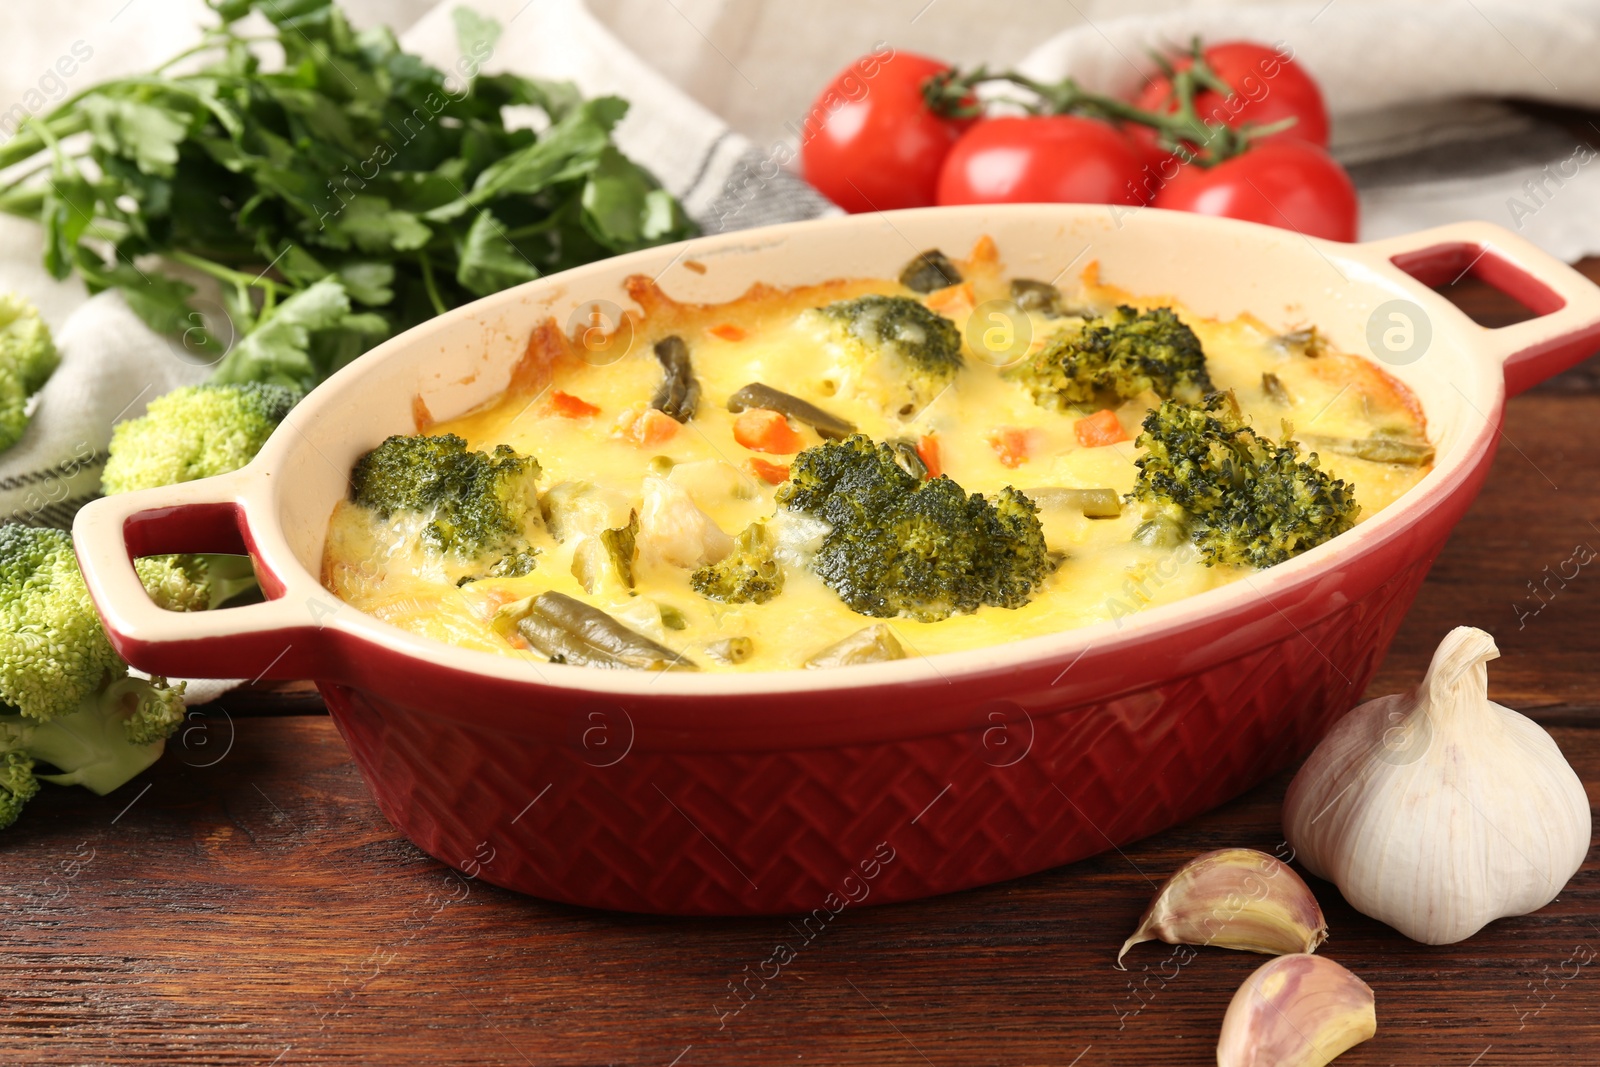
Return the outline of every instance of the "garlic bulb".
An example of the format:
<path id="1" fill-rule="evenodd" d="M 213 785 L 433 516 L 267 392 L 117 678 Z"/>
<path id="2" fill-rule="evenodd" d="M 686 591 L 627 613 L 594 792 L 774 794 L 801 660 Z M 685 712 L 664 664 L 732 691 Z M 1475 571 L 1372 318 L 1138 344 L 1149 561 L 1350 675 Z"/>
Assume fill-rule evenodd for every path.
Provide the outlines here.
<path id="1" fill-rule="evenodd" d="M 1412 693 L 1387 696 L 1360 705 L 1335 724 L 1290 784 L 1283 811 L 1284 830 L 1300 861 L 1314 874 L 1335 883 L 1352 906 L 1422 943 L 1445 944 L 1465 939 L 1496 918 L 1530 913 L 1551 902 L 1581 865 L 1591 841 L 1590 809 L 1584 788 L 1550 736 L 1534 722 L 1487 699 L 1487 662 L 1499 653 L 1489 633 L 1460 626 L 1442 641 L 1420 686 Z"/>

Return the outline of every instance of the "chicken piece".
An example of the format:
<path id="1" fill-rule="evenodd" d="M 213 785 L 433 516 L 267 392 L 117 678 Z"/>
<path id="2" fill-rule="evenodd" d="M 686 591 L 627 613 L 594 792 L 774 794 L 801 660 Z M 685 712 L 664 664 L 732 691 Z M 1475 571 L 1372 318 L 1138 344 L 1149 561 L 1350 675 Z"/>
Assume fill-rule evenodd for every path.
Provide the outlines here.
<path id="1" fill-rule="evenodd" d="M 646 475 L 643 487 L 643 503 L 639 518 L 640 528 L 637 540 L 640 558 L 648 562 L 689 569 L 720 561 L 733 549 L 733 539 L 696 505 L 692 497 L 680 486 L 657 475 Z"/>

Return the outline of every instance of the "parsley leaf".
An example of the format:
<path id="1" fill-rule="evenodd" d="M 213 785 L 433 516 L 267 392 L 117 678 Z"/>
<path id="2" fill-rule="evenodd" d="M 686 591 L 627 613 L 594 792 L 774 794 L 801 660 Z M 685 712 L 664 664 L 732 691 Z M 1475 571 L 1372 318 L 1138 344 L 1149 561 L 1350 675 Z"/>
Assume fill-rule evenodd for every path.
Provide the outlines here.
<path id="1" fill-rule="evenodd" d="M 387 29 L 355 32 L 334 0 L 206 0 L 221 25 L 207 32 L 204 49 L 177 68 L 104 82 L 27 121 L 0 150 L 0 170 L 22 175 L 0 189 L 0 210 L 42 222 L 45 266 L 59 279 L 78 272 L 93 290 L 118 288 L 143 321 L 218 359 L 218 380 L 276 382 L 309 388 L 377 342 L 443 310 L 516 284 L 603 257 L 693 235 L 693 226 L 652 175 L 618 151 L 610 136 L 629 106 L 616 96 L 584 100 L 571 84 L 477 69 L 492 56 L 501 27 L 464 7 L 452 13 L 463 61 L 447 74 L 404 52 Z M 537 107 L 546 118 L 541 132 L 506 127 L 503 111 L 513 107 Z M 232 323 L 216 323 L 215 303 L 191 284 L 195 272 L 210 277 Z M 261 40 L 262 16 L 275 41 Z"/>

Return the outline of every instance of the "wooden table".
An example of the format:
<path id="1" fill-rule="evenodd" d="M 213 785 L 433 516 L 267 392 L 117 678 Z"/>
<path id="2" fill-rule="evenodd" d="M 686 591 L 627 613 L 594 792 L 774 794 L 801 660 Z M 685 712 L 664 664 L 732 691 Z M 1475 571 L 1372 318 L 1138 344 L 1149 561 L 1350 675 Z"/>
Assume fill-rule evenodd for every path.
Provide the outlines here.
<path id="1" fill-rule="evenodd" d="M 197 713 L 154 770 L 110 797 L 50 788 L 1 839 L 4 884 L 0 1063 L 99 1064 L 778 1064 L 1209 1064 L 1226 1002 L 1262 957 L 1206 948 L 1180 967 L 1166 945 L 1140 945 L 1125 973 L 1111 963 L 1158 881 L 1194 853 L 1226 845 L 1277 847 L 1285 775 L 1208 815 L 1122 850 L 1013 882 L 924 902 L 843 912 L 788 970 L 736 1016 L 719 1018 L 729 987 L 791 933 L 784 918 L 696 921 L 604 914 L 544 903 L 465 879 L 414 849 L 380 817 L 312 690 L 240 691 Z M 1551 731 L 1591 793 L 1600 797 L 1600 578 L 1583 571 L 1534 615 L 1528 585 L 1600 534 L 1600 359 L 1511 404 L 1503 449 L 1487 487 L 1437 563 L 1371 691 L 1375 695 L 1413 686 L 1445 630 L 1467 622 L 1493 631 L 1504 654 L 1490 673 L 1494 699 L 1529 713 Z M 1593 855 L 1558 900 L 1536 916 L 1502 921 L 1461 945 L 1425 948 L 1352 911 L 1332 886 L 1313 881 L 1333 931 L 1326 950 L 1376 990 L 1380 1035 L 1340 1060 L 1341 1065 L 1600 1064 L 1600 860 Z M 1466 281 L 1456 299 L 1486 323 L 1509 320 L 1506 298 Z M 1582 265 L 1600 280 L 1600 259 Z"/>

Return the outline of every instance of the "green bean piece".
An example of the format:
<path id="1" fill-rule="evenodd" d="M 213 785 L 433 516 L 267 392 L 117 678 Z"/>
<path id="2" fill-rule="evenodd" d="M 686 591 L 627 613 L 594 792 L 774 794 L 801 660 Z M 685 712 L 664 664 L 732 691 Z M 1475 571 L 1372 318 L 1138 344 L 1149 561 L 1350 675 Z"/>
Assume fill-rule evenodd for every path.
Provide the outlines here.
<path id="1" fill-rule="evenodd" d="M 893 450 L 898 464 L 909 473 L 920 480 L 927 480 L 930 471 L 918 451 L 916 442 L 903 438 L 899 438 L 887 442 Z"/>
<path id="2" fill-rule="evenodd" d="M 1136 528 L 1132 536 L 1133 540 L 1148 547 L 1161 548 L 1175 547 L 1186 539 L 1187 533 L 1182 524 L 1169 517 L 1159 516 L 1143 522 Z"/>
<path id="3" fill-rule="evenodd" d="M 816 653 L 803 663 L 804 669 L 821 669 L 905 659 L 907 654 L 887 624 L 879 623 L 858 631 Z"/>
<path id="4" fill-rule="evenodd" d="M 1048 318 L 1057 318 L 1063 315 L 1060 290 L 1052 284 L 1028 278 L 1015 278 L 1010 281 L 1009 290 L 1011 299 L 1021 311 L 1039 313 Z"/>
<path id="5" fill-rule="evenodd" d="M 710 658 L 723 665 L 737 665 L 749 659 L 755 649 L 752 638 L 742 636 L 729 638 L 713 642 L 707 645 L 705 651 Z"/>
<path id="6" fill-rule="evenodd" d="M 963 279 L 959 271 L 943 252 L 935 248 L 920 253 L 906 264 L 899 275 L 901 284 L 916 292 L 925 294 L 960 283 Z"/>
<path id="7" fill-rule="evenodd" d="M 770 409 L 810 426 L 824 439 L 843 440 L 856 431 L 854 424 L 819 408 L 800 398 L 760 383 L 749 383 L 728 398 L 727 409 L 732 413 L 754 408 Z"/>
<path id="8" fill-rule="evenodd" d="M 1087 518 L 1115 518 L 1121 515 L 1122 498 L 1115 490 L 1107 488 L 1065 488 L 1045 487 L 1022 490 L 1041 510 L 1055 508 L 1081 511 Z"/>
<path id="9" fill-rule="evenodd" d="M 512 626 L 534 649 L 549 657 L 552 662 L 609 669 L 667 670 L 696 670 L 697 665 L 678 653 L 629 628 L 605 612 L 559 592 L 548 591 L 502 608 L 495 621 L 497 630 Z"/>
<path id="10" fill-rule="evenodd" d="M 1327 348 L 1326 338 L 1313 326 L 1283 334 L 1275 338 L 1274 342 L 1277 346 L 1290 352 L 1312 358 L 1320 357 Z"/>
<path id="11" fill-rule="evenodd" d="M 1268 398 L 1278 405 L 1287 407 L 1292 405 L 1293 401 L 1286 388 L 1276 374 L 1269 372 L 1264 372 L 1262 376 L 1262 388 Z"/>
<path id="12" fill-rule="evenodd" d="M 651 405 L 681 423 L 687 423 L 693 416 L 697 408 L 700 395 L 700 386 L 693 374 L 688 347 L 680 336 L 673 335 L 656 342 L 653 352 L 666 373 L 652 400 Z"/>
<path id="13" fill-rule="evenodd" d="M 629 522 L 625 527 L 603 530 L 595 537 L 585 538 L 574 552 L 571 571 L 587 592 L 593 594 L 600 591 L 608 577 L 612 577 L 624 587 L 630 590 L 634 588 L 633 564 L 636 554 L 636 541 L 639 528 L 637 511 L 630 511 Z"/>
<path id="14" fill-rule="evenodd" d="M 1350 456 L 1376 462 L 1405 465 L 1422 466 L 1433 461 L 1435 454 L 1434 447 L 1426 443 L 1383 437 L 1372 437 L 1360 439 L 1311 435 L 1298 437 L 1299 442 L 1310 451 Z"/>

